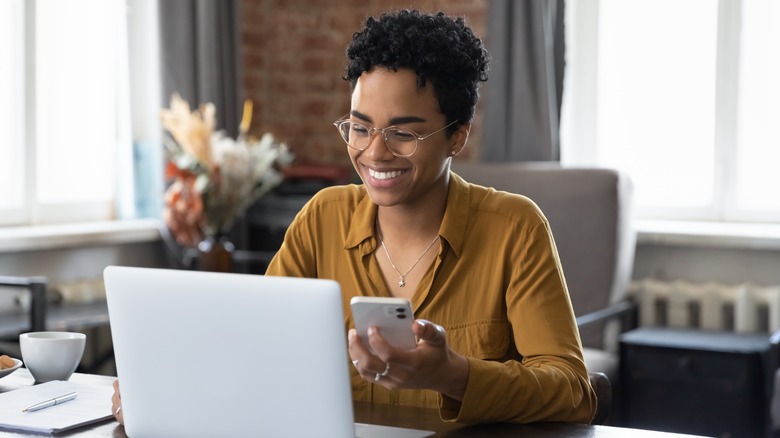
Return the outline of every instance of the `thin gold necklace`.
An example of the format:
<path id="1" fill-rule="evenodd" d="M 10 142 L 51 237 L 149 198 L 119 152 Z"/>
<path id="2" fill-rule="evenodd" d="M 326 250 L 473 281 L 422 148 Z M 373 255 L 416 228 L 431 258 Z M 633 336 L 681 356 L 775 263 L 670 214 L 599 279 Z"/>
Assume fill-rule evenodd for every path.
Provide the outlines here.
<path id="1" fill-rule="evenodd" d="M 423 252 L 406 272 L 402 274 L 393 262 L 388 250 L 383 239 L 377 218 L 376 222 L 376 226 L 377 232 L 379 236 L 380 242 L 385 252 L 389 262 L 393 268 L 399 276 L 399 287 L 405 287 L 406 283 L 405 278 L 411 271 L 420 261 L 423 257 L 430 249 L 439 238 L 438 234 L 434 239 Z"/>

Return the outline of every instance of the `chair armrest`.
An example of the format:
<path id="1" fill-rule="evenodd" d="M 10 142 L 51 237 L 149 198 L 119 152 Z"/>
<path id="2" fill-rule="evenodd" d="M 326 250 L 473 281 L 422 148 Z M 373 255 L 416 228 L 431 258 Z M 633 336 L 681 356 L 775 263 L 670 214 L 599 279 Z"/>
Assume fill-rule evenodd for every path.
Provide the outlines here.
<path id="1" fill-rule="evenodd" d="M 596 372 L 588 372 L 590 383 L 596 393 L 597 401 L 597 408 L 596 412 L 590 424 L 599 425 L 604 424 L 608 418 L 612 407 L 612 387 L 608 378 L 604 373 Z"/>
<path id="2" fill-rule="evenodd" d="M 637 305 L 633 300 L 627 299 L 614 304 L 608 307 L 586 314 L 576 318 L 577 325 L 581 328 L 593 324 L 617 318 L 621 318 L 624 323 L 624 327 L 635 327 L 637 318 Z"/>

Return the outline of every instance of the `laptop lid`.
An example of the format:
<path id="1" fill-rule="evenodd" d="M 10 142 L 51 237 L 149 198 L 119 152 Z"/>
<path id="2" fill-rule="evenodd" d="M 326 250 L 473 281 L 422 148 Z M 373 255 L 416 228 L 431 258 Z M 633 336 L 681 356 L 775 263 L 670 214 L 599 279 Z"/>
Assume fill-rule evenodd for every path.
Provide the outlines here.
<path id="1" fill-rule="evenodd" d="M 353 413 L 340 288 L 335 281 L 326 280 L 110 266 L 103 271 L 118 375 L 121 387 L 125 429 L 129 436 L 255 436 L 292 437 L 315 436 L 354 437 Z"/>

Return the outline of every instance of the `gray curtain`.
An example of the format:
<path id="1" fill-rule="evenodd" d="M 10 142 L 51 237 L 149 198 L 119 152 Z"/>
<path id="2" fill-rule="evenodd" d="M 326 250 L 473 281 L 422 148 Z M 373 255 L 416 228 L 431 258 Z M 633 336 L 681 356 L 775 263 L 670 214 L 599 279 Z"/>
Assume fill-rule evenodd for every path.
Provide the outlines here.
<path id="1" fill-rule="evenodd" d="M 177 92 L 193 106 L 208 102 L 214 103 L 217 111 L 217 129 L 224 130 L 233 138 L 237 135 L 241 115 L 240 82 L 240 38 L 238 20 L 238 0 L 179 0 L 173 1 L 161 0 L 159 4 L 161 50 L 162 94 L 162 107 L 168 107 L 172 93 Z"/>
<path id="2" fill-rule="evenodd" d="M 518 161 L 560 161 L 559 134 L 559 120 L 563 83 L 564 45 L 563 19 L 564 13 L 564 0 L 492 0 L 489 4 L 488 32 L 486 44 L 491 54 L 491 68 L 485 94 L 485 120 L 483 124 L 483 143 L 481 149 L 482 161 L 489 162 Z"/>

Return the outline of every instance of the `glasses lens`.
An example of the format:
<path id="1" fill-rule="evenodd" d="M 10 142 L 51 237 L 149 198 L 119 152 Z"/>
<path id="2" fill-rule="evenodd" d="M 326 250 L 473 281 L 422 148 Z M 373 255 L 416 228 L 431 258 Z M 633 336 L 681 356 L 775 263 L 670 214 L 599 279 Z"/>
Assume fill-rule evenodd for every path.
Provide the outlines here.
<path id="1" fill-rule="evenodd" d="M 417 135 L 408 130 L 395 128 L 385 130 L 384 135 L 385 142 L 389 150 L 398 156 L 410 156 L 415 152 L 417 145 Z"/>
<path id="2" fill-rule="evenodd" d="M 416 151 L 417 145 L 417 134 L 409 130 L 391 127 L 383 130 L 383 138 L 387 147 L 394 155 L 407 157 L 410 156 Z M 361 123 L 346 120 L 337 123 L 336 125 L 342 137 L 349 147 L 359 150 L 364 150 L 369 146 L 372 137 L 373 129 L 366 126 Z"/>
<path id="3" fill-rule="evenodd" d="M 359 123 L 347 121 L 345 121 L 337 126 L 342 136 L 349 146 L 353 148 L 362 150 L 367 147 L 370 139 L 369 132 L 369 128 Z"/>

